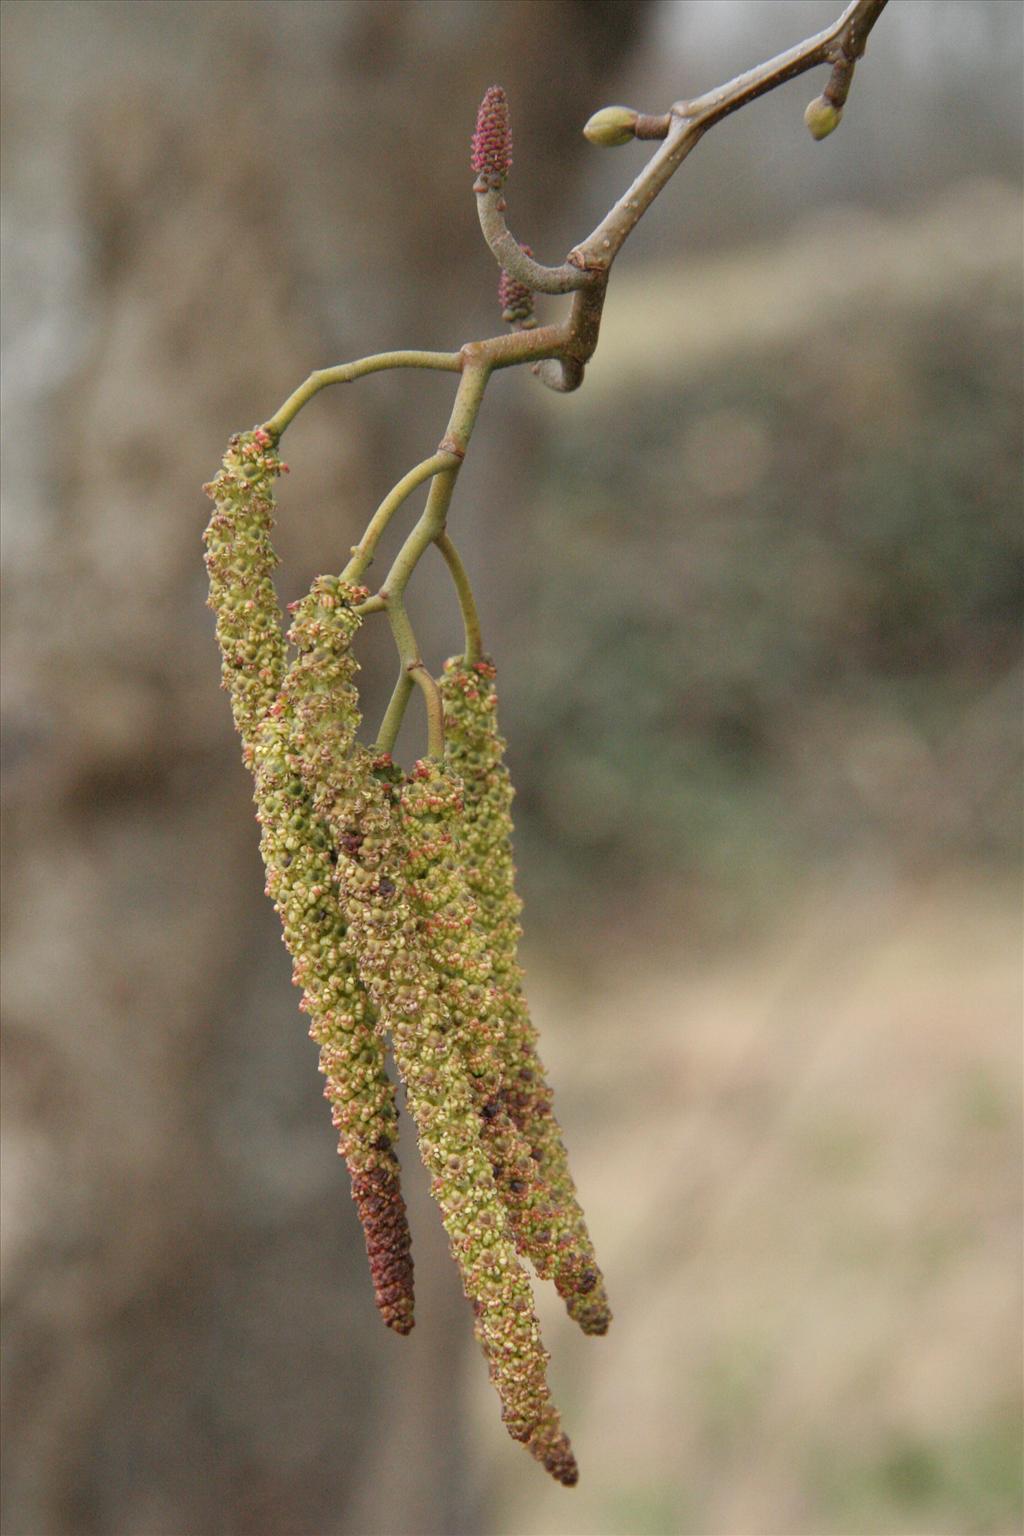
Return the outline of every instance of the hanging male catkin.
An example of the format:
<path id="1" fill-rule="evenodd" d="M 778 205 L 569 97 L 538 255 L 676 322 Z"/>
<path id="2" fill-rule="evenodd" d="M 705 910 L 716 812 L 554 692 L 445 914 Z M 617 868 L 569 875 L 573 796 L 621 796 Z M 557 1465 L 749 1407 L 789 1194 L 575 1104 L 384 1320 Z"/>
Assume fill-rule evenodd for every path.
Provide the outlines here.
<path id="1" fill-rule="evenodd" d="M 446 755 L 463 783 L 464 808 L 461 841 L 466 879 L 480 909 L 478 919 L 490 949 L 495 979 L 507 1006 L 501 1043 L 505 1074 L 504 1103 L 527 1139 L 550 1190 L 557 1228 L 556 1242 L 567 1258 L 555 1281 L 569 1312 L 585 1333 L 604 1334 L 611 1317 L 603 1282 L 569 1168 L 567 1154 L 552 1107 L 552 1096 L 537 1049 L 537 1034 L 527 1009 L 517 957 L 521 904 L 515 892 L 511 808 L 514 792 L 504 759 L 505 743 L 497 727 L 496 670 L 488 660 L 467 664 L 461 656 L 447 662 L 440 683 L 445 709 Z"/>
<path id="2" fill-rule="evenodd" d="M 571 1228 L 552 1206 L 552 1193 L 543 1179 L 530 1144 L 508 1110 L 501 1035 L 511 1004 L 495 981 L 492 958 L 477 920 L 478 908 L 466 882 L 457 838 L 462 804 L 453 798 L 435 827 L 435 845 L 415 890 L 416 941 L 433 970 L 438 1003 L 450 1027 L 481 1122 L 481 1135 L 518 1251 L 532 1260 L 542 1276 L 576 1289 L 584 1266 L 566 1234 Z M 295 606 L 296 618 L 290 634 L 300 653 L 288 672 L 283 689 L 296 729 L 296 762 L 315 807 L 327 825 L 335 848 L 353 851 L 352 799 L 361 786 L 354 777 L 351 722 L 357 709 L 350 641 L 359 623 L 354 611 L 365 592 L 333 577 L 319 577 L 304 602 Z"/>
<path id="3" fill-rule="evenodd" d="M 281 693 L 290 710 L 292 763 L 301 773 L 338 849 L 337 882 L 361 977 L 378 1009 L 380 1025 L 389 1030 L 424 1157 L 468 1298 L 473 1302 L 478 1332 L 509 1430 L 562 1482 L 575 1481 L 577 1468 L 546 1386 L 546 1365 L 528 1279 L 516 1257 L 505 1204 L 484 1144 L 485 1131 L 470 1073 L 493 1071 L 485 1049 L 477 1055 L 460 1047 L 458 1025 L 446 1004 L 444 979 L 436 964 L 423 918 L 445 904 L 425 892 L 450 844 L 447 823 L 460 803 L 456 781 L 425 766 L 402 788 L 389 763 L 350 743 L 345 723 L 351 711 L 345 697 L 352 673 L 350 646 L 357 592 L 339 580 L 320 577 L 307 597 L 295 606 L 291 637 L 300 652 Z"/>
<path id="4" fill-rule="evenodd" d="M 423 1075 L 424 1056 L 409 1063 L 420 1070 L 419 1086 L 437 1090 L 439 1072 L 446 1091 L 441 1115 L 430 1124 L 423 1152 L 434 1175 L 434 1193 L 442 1209 L 467 1294 L 473 1303 L 477 1335 L 487 1357 L 490 1373 L 502 1402 L 504 1420 L 513 1438 L 523 1440 L 534 1456 L 562 1483 L 575 1484 L 579 1472 L 546 1385 L 546 1355 L 541 1343 L 529 1279 L 519 1262 L 479 1134 L 479 1122 L 456 1054 L 446 1047 L 443 1034 L 428 1036 Z M 416 889 L 426 880 L 437 857 L 438 833 L 461 805 L 461 790 L 453 775 L 435 762 L 421 761 L 400 794 L 399 806 L 414 906 L 424 903 Z M 396 1054 L 409 1046 L 396 1033 Z"/>
<path id="5" fill-rule="evenodd" d="M 274 702 L 284 674 L 285 649 L 280 610 L 271 575 L 278 562 L 270 540 L 275 502 L 274 481 L 286 468 L 275 451 L 269 434 L 259 428 L 232 436 L 216 478 L 204 488 L 216 505 L 204 535 L 210 589 L 208 604 L 216 612 L 216 635 L 222 658 L 222 685 L 230 696 L 234 722 L 245 746 L 251 746 L 256 727 Z"/>
<path id="6" fill-rule="evenodd" d="M 293 979 L 303 990 L 302 1008 L 310 1015 L 310 1035 L 320 1047 L 320 1066 L 367 1246 L 376 1303 L 386 1324 L 405 1334 L 414 1325 L 411 1246 L 395 1153 L 397 1110 L 369 1000 L 357 978 L 332 878 L 333 865 L 327 833 L 289 762 L 290 730 L 278 693 L 283 680 L 285 653 L 280 612 L 271 576 L 277 560 L 270 542 L 274 504 L 273 483 L 284 468 L 266 431 L 258 429 L 232 437 L 220 472 L 206 489 L 216 504 L 206 535 L 211 607 L 216 611 L 224 687 L 229 691 L 246 762 L 253 772 L 268 895 L 274 900 L 294 966 Z"/>

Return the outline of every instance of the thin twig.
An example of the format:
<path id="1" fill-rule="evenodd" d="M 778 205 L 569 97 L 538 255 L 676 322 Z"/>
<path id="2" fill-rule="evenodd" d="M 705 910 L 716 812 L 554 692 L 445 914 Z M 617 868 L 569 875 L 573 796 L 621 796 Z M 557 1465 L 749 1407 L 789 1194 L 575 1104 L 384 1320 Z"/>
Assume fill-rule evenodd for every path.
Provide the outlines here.
<path id="1" fill-rule="evenodd" d="M 848 61 L 852 74 L 852 62 L 863 54 L 870 31 L 887 0 L 853 0 L 832 26 L 700 97 L 674 104 L 670 112 L 675 121 L 666 139 L 629 188 L 590 235 L 569 254 L 568 261 L 587 270 L 607 269 L 644 213 L 706 131 L 727 116 L 753 100 L 820 64 Z"/>
<path id="2" fill-rule="evenodd" d="M 444 736 L 437 686 L 422 663 L 404 605 L 404 588 L 429 544 L 437 543 L 451 570 L 464 616 L 467 658 L 479 654 L 479 621 L 466 573 L 445 531 L 448 507 L 490 374 L 495 370 L 529 363 L 544 385 L 563 393 L 579 388 L 598 341 L 610 267 L 632 230 L 707 130 L 744 105 L 814 67 L 828 63 L 833 69 L 821 98 L 808 109 L 808 126 L 821 138 L 838 123 L 858 59 L 887 0 L 852 0 L 832 26 L 704 95 L 674 105 L 661 116 L 610 108 L 597 115 L 597 142 L 624 142 L 624 135 L 662 141 L 650 160 L 589 236 L 570 251 L 563 265 L 547 268 L 529 257 L 506 226 L 503 186 L 508 167 L 507 108 L 503 107 L 505 140 L 492 163 L 482 160 L 474 187 L 483 235 L 503 270 L 533 292 L 574 295 L 570 311 L 563 323 L 508 333 L 463 345 L 458 352 L 400 351 L 380 354 L 312 373 L 264 426 L 275 442 L 302 407 L 324 387 L 390 368 L 423 368 L 461 373 L 449 426 L 436 454 L 411 470 L 382 502 L 353 553 L 344 576 L 358 582 L 369 565 L 382 532 L 407 496 L 426 479 L 433 480 L 424 511 L 399 552 L 380 591 L 360 606 L 362 614 L 387 610 L 403 667 L 377 741 L 390 751 L 415 680 L 426 697 L 432 755 Z M 601 138 L 601 119 L 613 118 L 611 137 Z"/>
<path id="3" fill-rule="evenodd" d="M 314 371 L 288 398 L 275 414 L 262 426 L 276 441 L 301 408 L 323 388 L 336 383 L 350 382 L 371 373 L 388 369 L 401 368 L 432 369 L 442 371 L 460 371 L 462 364 L 460 352 L 448 353 L 421 351 L 394 351 L 365 357 L 349 363 Z"/>
<path id="4" fill-rule="evenodd" d="M 352 584 L 358 584 L 373 558 L 377 544 L 395 513 L 418 486 L 427 480 L 458 466 L 460 459 L 453 453 L 442 449 L 410 470 L 384 498 L 367 527 L 359 543 L 352 548 L 352 556 L 342 575 L 342 579 Z"/>
<path id="5" fill-rule="evenodd" d="M 467 572 L 455 546 L 447 532 L 441 532 L 434 541 L 449 569 L 458 599 L 464 627 L 464 655 L 467 666 L 479 661 L 482 654 L 482 640 L 479 614 Z"/>

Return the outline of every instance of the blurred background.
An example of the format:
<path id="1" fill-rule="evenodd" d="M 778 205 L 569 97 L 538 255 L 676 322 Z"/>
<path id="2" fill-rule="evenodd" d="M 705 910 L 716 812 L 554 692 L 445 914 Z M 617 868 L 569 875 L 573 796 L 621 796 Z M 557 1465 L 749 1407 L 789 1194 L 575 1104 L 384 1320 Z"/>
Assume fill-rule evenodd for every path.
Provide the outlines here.
<path id="1" fill-rule="evenodd" d="M 359 1233 L 261 871 L 249 795 L 219 678 L 200 550 L 209 480 L 231 431 L 265 418 L 313 367 L 397 346 L 449 347 L 499 330 L 494 264 L 477 231 L 467 150 L 479 95 L 494 80 L 509 90 L 517 149 L 509 193 L 513 229 L 551 261 L 589 230 L 649 151 L 592 149 L 578 132 L 593 109 L 618 100 L 652 112 L 708 88 L 832 21 L 840 0 L 267 0 L 263 3 L 15 0 L 3 12 L 5 1037 L 4 1044 L 5 1536 L 624 1536 L 1020 1531 L 1021 1264 L 1019 732 L 1022 10 L 1001 0 L 895 0 L 879 21 L 839 133 L 815 145 L 800 118 L 825 76 L 807 76 L 716 127 L 652 209 L 615 268 L 600 348 L 579 394 L 555 398 L 518 370 L 494 381 L 452 511 L 497 663 L 514 776 L 530 993 L 617 1319 L 606 1340 L 585 1340 L 541 1297 L 554 1385 L 583 1470 L 575 1492 L 558 1489 L 505 1437 L 408 1129 L 403 1144 L 416 1244 L 418 1328 L 404 1341 L 377 1326 Z M 386 375 L 320 396 L 288 432 L 279 532 L 285 600 L 339 565 L 381 495 L 443 432 L 450 378 Z M 435 665 L 460 639 L 440 560 L 418 573 L 413 614 Z M 394 672 L 389 638 L 367 626 L 367 718 L 376 721 Z"/>

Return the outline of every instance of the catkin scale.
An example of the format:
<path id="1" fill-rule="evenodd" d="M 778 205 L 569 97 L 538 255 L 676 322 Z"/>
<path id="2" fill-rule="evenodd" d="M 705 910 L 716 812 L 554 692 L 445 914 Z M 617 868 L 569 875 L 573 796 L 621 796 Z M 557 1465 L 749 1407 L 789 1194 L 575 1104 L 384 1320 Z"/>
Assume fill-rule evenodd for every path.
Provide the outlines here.
<path id="1" fill-rule="evenodd" d="M 447 662 L 440 684 L 445 710 L 446 756 L 462 781 L 464 805 L 462 838 L 465 876 L 478 905 L 478 919 L 491 955 L 496 983 L 507 1002 L 501 1037 L 505 1085 L 502 1098 L 514 1122 L 525 1135 L 550 1192 L 554 1242 L 563 1259 L 553 1278 L 571 1316 L 586 1333 L 603 1334 L 611 1318 L 602 1278 L 568 1166 L 567 1154 L 552 1107 L 552 1096 L 537 1049 L 537 1035 L 526 1004 L 517 957 L 521 903 L 515 893 L 511 811 L 513 791 L 504 758 L 505 743 L 498 730 L 495 670 L 489 660 L 468 664 L 458 656 Z"/>
<path id="2" fill-rule="evenodd" d="M 206 489 L 216 505 L 205 535 L 211 606 L 216 612 L 224 687 L 228 689 L 246 763 L 253 773 L 268 895 L 274 900 L 294 967 L 293 979 L 303 990 L 302 1008 L 310 1015 L 310 1035 L 320 1047 L 320 1068 L 366 1242 L 376 1303 L 386 1324 L 402 1334 L 413 1325 L 411 1244 L 394 1147 L 397 1136 L 397 1109 L 368 997 L 358 983 L 332 878 L 331 848 L 327 834 L 290 762 L 290 725 L 278 692 L 283 683 L 285 654 L 280 612 L 271 577 L 277 559 L 270 543 L 274 504 L 273 481 L 283 468 L 268 433 L 259 428 L 231 438 L 221 471 Z"/>

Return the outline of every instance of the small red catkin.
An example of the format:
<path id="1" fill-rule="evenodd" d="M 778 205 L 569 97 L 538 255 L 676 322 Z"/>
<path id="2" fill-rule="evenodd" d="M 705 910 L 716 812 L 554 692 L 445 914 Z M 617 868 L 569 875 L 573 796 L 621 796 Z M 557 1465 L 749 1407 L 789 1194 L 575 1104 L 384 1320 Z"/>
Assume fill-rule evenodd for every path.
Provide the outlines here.
<path id="1" fill-rule="evenodd" d="M 495 85 L 487 88 L 479 108 L 472 143 L 471 167 L 485 187 L 501 188 L 512 166 L 511 152 L 512 144 L 510 131 L 508 102 L 503 88 Z"/>
<path id="2" fill-rule="evenodd" d="M 535 328 L 537 322 L 534 313 L 533 292 L 519 281 L 503 271 L 499 279 L 498 299 L 502 309 L 502 319 L 519 331 Z M 530 247 L 520 242 L 521 248 L 526 255 L 532 258 L 534 253 Z"/>

